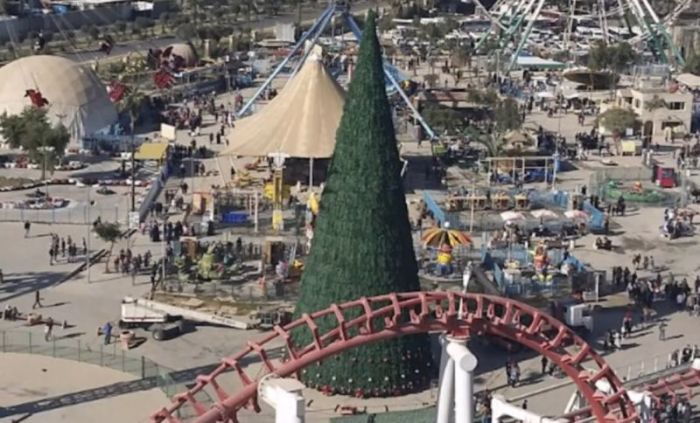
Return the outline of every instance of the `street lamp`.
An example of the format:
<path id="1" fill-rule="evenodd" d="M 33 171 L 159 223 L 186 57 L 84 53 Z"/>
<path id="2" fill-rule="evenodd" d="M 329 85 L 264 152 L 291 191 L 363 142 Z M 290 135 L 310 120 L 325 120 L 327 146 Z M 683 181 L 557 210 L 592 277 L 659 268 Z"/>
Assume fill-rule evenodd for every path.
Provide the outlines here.
<path id="1" fill-rule="evenodd" d="M 87 209 L 86 215 L 87 219 L 86 224 L 86 251 L 85 255 L 87 283 L 90 283 L 91 270 L 90 249 L 90 237 L 91 233 L 90 229 L 92 226 L 90 214 L 92 203 L 90 196 L 91 189 L 91 185 L 86 185 L 87 191 L 87 201 L 86 205 Z"/>
<path id="2" fill-rule="evenodd" d="M 47 154 L 55 151 L 55 147 L 51 146 L 42 146 L 37 149 L 42 152 L 43 159 L 42 170 L 42 177 L 46 178 L 47 164 Z M 48 199 L 48 180 L 46 179 L 45 178 L 44 182 L 45 184 L 46 196 Z"/>

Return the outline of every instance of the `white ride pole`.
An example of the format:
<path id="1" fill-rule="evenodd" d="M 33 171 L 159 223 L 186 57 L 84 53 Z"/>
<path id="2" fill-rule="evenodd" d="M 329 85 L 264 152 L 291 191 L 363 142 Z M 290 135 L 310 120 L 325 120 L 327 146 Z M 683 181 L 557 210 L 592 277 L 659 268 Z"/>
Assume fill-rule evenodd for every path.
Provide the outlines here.
<path id="1" fill-rule="evenodd" d="M 454 360 L 455 388 L 455 423 L 472 423 L 474 416 L 473 372 L 477 365 L 477 359 L 466 346 L 466 338 L 448 338 L 449 342 L 446 349 L 451 359 Z"/>

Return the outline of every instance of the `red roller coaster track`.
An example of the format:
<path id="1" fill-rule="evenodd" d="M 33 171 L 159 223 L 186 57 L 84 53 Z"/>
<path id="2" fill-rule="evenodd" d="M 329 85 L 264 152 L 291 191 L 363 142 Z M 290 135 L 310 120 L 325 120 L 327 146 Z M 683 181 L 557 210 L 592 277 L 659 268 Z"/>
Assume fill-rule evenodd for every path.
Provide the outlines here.
<path id="1" fill-rule="evenodd" d="M 406 335 L 429 332 L 475 335 L 489 334 L 501 337 L 529 348 L 556 364 L 573 381 L 590 406 L 587 413 L 578 417 L 593 417 L 599 422 L 620 423 L 637 421 L 636 412 L 620 380 L 607 363 L 583 340 L 562 323 L 538 309 L 511 299 L 493 296 L 444 292 L 414 292 L 363 298 L 339 305 L 333 304 L 327 309 L 306 315 L 284 327 L 275 327 L 273 332 L 259 342 L 250 342 L 243 351 L 222 360 L 222 364 L 210 374 L 198 376 L 195 384 L 189 391 L 175 396 L 172 404 L 151 416 L 151 422 L 182 423 L 177 416 L 179 408 L 190 407 L 196 416 L 195 423 L 238 422 L 237 411 L 249 406 L 258 412 L 257 383 L 264 375 L 271 373 L 284 377 L 295 374 L 311 364 L 361 345 Z M 225 392 L 217 382 L 217 377 L 229 371 L 235 371 L 243 386 L 239 391 L 231 394 Z M 301 349 L 291 343 L 291 332 L 297 328 L 308 328 L 313 335 L 313 342 Z M 286 343 L 288 357 L 285 361 L 271 360 L 266 350 L 276 340 Z M 208 409 L 194 396 L 207 387 L 211 389 L 220 402 Z M 240 363 L 256 359 L 262 361 L 263 369 L 257 379 L 249 376 Z M 337 328 L 321 334 L 314 320 L 327 316 L 337 319 Z M 601 380 L 607 381 L 611 389 L 602 392 L 594 385 Z M 348 321 L 344 317 L 349 310 L 362 313 L 356 318 Z M 383 318 L 385 326 L 379 329 L 371 323 Z"/>

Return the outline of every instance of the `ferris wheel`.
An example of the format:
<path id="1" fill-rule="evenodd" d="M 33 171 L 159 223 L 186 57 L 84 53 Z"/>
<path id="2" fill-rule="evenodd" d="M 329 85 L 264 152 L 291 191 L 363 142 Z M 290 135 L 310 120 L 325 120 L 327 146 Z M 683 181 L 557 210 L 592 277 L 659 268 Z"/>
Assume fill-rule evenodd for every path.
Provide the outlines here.
<path id="1" fill-rule="evenodd" d="M 607 44 L 619 41 L 624 41 L 651 52 L 659 62 L 682 66 L 685 60 L 674 45 L 668 29 L 694 0 L 677 0 L 668 2 L 663 18 L 659 17 L 649 0 L 498 0 L 488 11 L 479 0 L 475 0 L 478 10 L 491 21 L 490 29 L 480 37 L 476 45 L 476 51 L 483 51 L 487 42 L 491 42 L 493 47 L 508 59 L 505 70 L 510 71 L 515 65 L 523 49 L 547 47 L 552 50 L 569 54 L 590 48 L 590 42 L 598 40 Z"/>

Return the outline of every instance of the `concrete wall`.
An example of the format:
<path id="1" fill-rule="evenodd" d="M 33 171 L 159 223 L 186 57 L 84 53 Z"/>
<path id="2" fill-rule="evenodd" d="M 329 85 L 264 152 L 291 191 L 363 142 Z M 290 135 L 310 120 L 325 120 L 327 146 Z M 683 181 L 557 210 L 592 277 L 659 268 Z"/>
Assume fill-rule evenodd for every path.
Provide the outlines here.
<path id="1" fill-rule="evenodd" d="M 119 20 L 127 20 L 131 18 L 132 14 L 132 8 L 130 4 L 115 4 L 94 9 L 78 11 L 72 11 L 59 15 L 50 15 L 34 16 L 2 21 L 0 21 L 0 43 L 4 43 L 10 40 L 10 34 L 15 42 L 26 38 L 30 33 L 42 31 L 56 33 L 60 31 L 77 31 L 84 25 L 94 25 L 98 26 L 112 24 Z"/>

